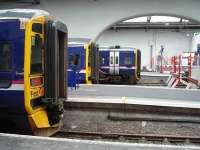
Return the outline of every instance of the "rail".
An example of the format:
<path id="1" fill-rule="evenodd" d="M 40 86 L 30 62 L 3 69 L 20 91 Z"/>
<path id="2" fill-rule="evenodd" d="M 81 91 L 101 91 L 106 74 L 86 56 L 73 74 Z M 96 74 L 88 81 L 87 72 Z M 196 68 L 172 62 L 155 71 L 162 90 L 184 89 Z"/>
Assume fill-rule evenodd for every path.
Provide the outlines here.
<path id="1" fill-rule="evenodd" d="M 150 143 L 169 144 L 176 144 L 174 145 L 181 144 L 191 144 L 200 145 L 200 136 L 185 136 L 167 135 L 141 134 L 132 134 L 114 133 L 109 133 L 91 132 L 86 132 L 68 131 L 60 131 L 54 135 L 53 136 L 53 137 L 68 138 L 76 138 L 94 140 L 107 140 L 124 142 L 127 141 L 125 142 L 139 143 L 137 142 L 144 143 Z"/>

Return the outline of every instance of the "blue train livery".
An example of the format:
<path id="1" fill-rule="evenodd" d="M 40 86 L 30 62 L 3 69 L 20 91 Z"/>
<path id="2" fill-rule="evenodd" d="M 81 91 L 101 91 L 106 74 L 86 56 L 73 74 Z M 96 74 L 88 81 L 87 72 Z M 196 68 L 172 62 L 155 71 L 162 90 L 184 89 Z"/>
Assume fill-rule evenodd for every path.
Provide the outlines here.
<path id="1" fill-rule="evenodd" d="M 90 40 L 86 40 L 84 41 L 82 40 L 77 41 L 75 42 L 73 41 L 69 42 L 68 49 L 68 82 L 69 80 L 68 85 L 69 85 L 72 83 L 78 82 L 79 83 L 85 83 L 87 84 L 98 83 L 98 49 L 96 45 Z M 75 79 L 72 74 L 74 74 L 76 75 Z M 72 73 L 75 72 L 77 73 Z M 75 82 L 73 81 L 76 80 Z"/>
<path id="2" fill-rule="evenodd" d="M 56 91 L 57 97 L 66 97 L 66 93 L 65 84 L 60 82 L 58 86 L 52 82 L 59 82 L 59 80 L 64 80 L 66 76 L 65 68 L 66 58 L 61 59 L 62 55 L 66 53 L 66 42 L 62 43 L 62 41 L 67 41 L 66 37 L 66 27 L 64 24 L 53 21 L 51 16 L 46 12 L 41 10 L 23 9 L 9 9 L 7 10 L 0 10 L 0 132 L 5 132 L 36 135 L 49 135 L 60 128 L 60 123 L 62 114 L 59 110 L 62 106 L 57 107 L 51 103 L 52 99 L 54 103 L 58 101 L 62 104 L 61 100 L 55 99 L 55 93 L 52 87 L 60 87 L 60 89 Z M 51 49 L 59 54 L 55 60 L 63 67 L 58 69 L 54 60 L 49 58 L 55 56 Z M 61 73 L 53 76 L 49 73 L 57 72 L 54 70 L 60 70 Z M 59 45 L 59 51 L 55 46 L 55 45 Z M 61 40 L 59 44 L 54 41 Z M 58 35 L 59 33 L 59 38 L 54 38 Z"/>
<path id="3" fill-rule="evenodd" d="M 100 82 L 104 83 L 107 82 L 111 83 L 117 81 L 121 83 L 135 84 L 140 78 L 140 74 L 141 54 L 140 50 L 139 50 L 135 48 L 121 48 L 118 46 L 114 47 L 103 47 L 99 49 L 99 54 L 100 78 Z"/>

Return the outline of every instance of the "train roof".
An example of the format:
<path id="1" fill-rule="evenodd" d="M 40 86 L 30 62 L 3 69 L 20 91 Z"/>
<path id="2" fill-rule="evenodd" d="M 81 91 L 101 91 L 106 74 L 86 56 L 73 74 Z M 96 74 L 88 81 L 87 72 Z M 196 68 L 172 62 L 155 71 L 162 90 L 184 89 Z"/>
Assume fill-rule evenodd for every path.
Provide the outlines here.
<path id="1" fill-rule="evenodd" d="M 35 9 L 2 9 L 4 10 L 0 10 L 0 18 L 25 18 L 30 19 L 34 17 L 40 16 L 49 15 L 49 13 L 43 10 Z"/>
<path id="2" fill-rule="evenodd" d="M 68 42 L 69 40 L 69 43 L 80 44 L 87 44 L 91 42 L 92 40 L 88 38 L 69 38 Z"/>
<path id="3" fill-rule="evenodd" d="M 85 43 L 73 42 L 69 42 L 68 45 L 70 47 L 81 47 L 85 45 Z"/>
<path id="4" fill-rule="evenodd" d="M 130 51 L 139 50 L 137 48 L 129 47 L 125 47 L 115 48 L 105 47 L 101 47 L 100 46 L 99 51 Z"/>

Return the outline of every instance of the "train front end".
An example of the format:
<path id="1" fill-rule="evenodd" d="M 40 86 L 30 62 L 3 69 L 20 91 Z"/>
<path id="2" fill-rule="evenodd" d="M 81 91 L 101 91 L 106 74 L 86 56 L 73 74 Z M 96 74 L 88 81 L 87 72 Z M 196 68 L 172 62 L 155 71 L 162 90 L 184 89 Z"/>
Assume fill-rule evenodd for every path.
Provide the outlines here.
<path id="1" fill-rule="evenodd" d="M 68 66 L 69 66 L 68 71 L 69 76 L 68 77 L 69 81 L 72 82 L 70 76 L 74 76 L 72 75 L 74 71 L 77 72 L 77 77 L 76 82 L 81 83 L 86 83 L 86 62 L 85 64 L 86 58 L 86 53 L 85 49 L 84 44 L 78 44 L 72 43 L 74 44 L 69 44 L 68 49 L 68 59 L 69 57 Z"/>
<path id="2" fill-rule="evenodd" d="M 73 75 L 71 75 L 75 70 L 76 74 L 76 82 L 81 83 L 90 84 L 94 84 L 98 83 L 99 77 L 99 64 L 98 59 L 99 55 L 98 50 L 98 46 L 90 40 L 86 42 L 78 41 L 80 42 L 71 42 L 69 43 L 68 52 L 68 67 L 69 65 L 68 71 L 69 77 L 68 75 L 69 84 L 70 86 L 70 82 L 73 82 Z"/>
<path id="3" fill-rule="evenodd" d="M 46 136 L 52 135 L 54 133 L 61 127 L 63 112 L 63 101 L 66 97 L 66 60 L 65 54 L 66 52 L 67 30 L 65 25 L 59 22 L 53 21 L 40 12 L 35 13 L 41 15 L 28 18 L 6 17 L 0 18 L 0 94 L 0 132 L 4 132 L 13 133 Z M 16 14 L 20 11 L 20 15 L 23 14 L 24 10 L 15 10 Z M 35 10 L 31 10 L 30 14 L 34 14 Z M 13 10 L 9 10 L 9 16 L 11 11 Z M 30 12 L 26 12 L 27 15 Z"/>

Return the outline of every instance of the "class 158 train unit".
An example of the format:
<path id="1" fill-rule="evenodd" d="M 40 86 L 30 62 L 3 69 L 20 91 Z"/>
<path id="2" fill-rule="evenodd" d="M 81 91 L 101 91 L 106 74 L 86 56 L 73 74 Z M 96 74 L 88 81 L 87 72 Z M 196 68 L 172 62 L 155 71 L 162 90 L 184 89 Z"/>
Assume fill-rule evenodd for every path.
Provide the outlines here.
<path id="1" fill-rule="evenodd" d="M 93 42 L 89 39 L 77 39 L 73 38 L 75 39 L 69 39 L 68 50 L 68 70 L 69 76 L 70 76 L 70 72 L 73 70 L 77 72 L 77 82 L 82 83 L 90 84 L 94 83 L 98 83 L 99 76 L 98 69 L 98 54 L 99 56 L 98 50 L 98 46 Z M 68 79 L 70 83 L 71 81 L 70 77 Z"/>
<path id="2" fill-rule="evenodd" d="M 113 46 L 115 47 L 101 47 L 99 50 L 99 69 L 100 77 L 99 79 L 100 83 L 116 83 L 135 84 L 140 79 L 141 59 L 141 53 L 139 49 L 133 48 L 123 47 L 117 46 Z"/>
<path id="3" fill-rule="evenodd" d="M 63 109 L 63 100 L 67 98 L 66 75 L 66 59 L 67 33 L 67 26 L 61 22 L 57 21 L 46 12 L 41 10 L 23 9 L 9 9 L 7 10 L 0 10 L 0 132 L 4 132 L 34 135 L 48 136 L 56 132 L 60 127 L 62 123 Z"/>

